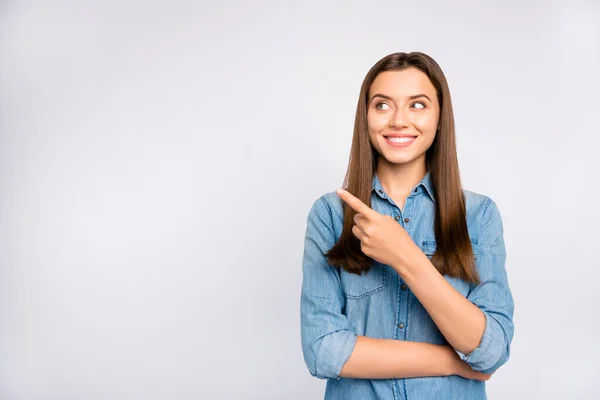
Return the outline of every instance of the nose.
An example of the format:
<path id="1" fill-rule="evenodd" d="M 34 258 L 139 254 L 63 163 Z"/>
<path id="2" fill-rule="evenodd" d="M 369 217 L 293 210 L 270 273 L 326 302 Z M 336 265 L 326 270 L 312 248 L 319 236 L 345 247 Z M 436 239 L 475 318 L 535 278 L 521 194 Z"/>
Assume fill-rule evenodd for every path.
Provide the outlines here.
<path id="1" fill-rule="evenodd" d="M 406 111 L 401 108 L 397 109 L 391 114 L 389 124 L 390 127 L 394 127 L 398 128 L 405 127 L 408 125 L 408 117 L 405 112 Z"/>

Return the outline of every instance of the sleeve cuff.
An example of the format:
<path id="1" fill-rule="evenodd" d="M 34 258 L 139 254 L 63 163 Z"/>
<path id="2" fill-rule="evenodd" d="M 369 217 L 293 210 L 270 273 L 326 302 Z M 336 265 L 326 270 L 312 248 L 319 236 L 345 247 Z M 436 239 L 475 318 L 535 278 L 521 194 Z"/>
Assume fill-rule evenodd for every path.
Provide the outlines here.
<path id="1" fill-rule="evenodd" d="M 319 347 L 317 354 L 316 377 L 323 379 L 330 379 L 339 380 L 342 378 L 339 375 L 343 366 L 349 358 L 355 346 L 357 339 L 357 335 L 351 331 L 347 330 L 340 330 L 329 334 L 324 337 Z"/>
<path id="2" fill-rule="evenodd" d="M 484 312 L 486 323 L 483 335 L 479 345 L 472 352 L 467 355 L 455 349 L 460 358 L 468 364 L 475 370 L 485 373 L 493 368 L 501 357 L 505 346 L 505 342 L 504 333 L 498 322 L 495 319 Z"/>

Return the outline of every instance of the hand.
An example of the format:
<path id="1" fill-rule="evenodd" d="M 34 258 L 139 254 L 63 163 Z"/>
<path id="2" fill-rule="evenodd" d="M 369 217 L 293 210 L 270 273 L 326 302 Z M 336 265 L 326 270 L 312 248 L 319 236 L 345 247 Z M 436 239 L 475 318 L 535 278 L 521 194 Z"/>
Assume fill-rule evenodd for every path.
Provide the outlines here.
<path id="1" fill-rule="evenodd" d="M 450 375 L 457 375 L 467 379 L 485 381 L 489 380 L 492 374 L 485 374 L 478 371 L 473 370 L 470 365 L 463 361 L 449 345 L 447 347 L 451 353 Z"/>
<path id="2" fill-rule="evenodd" d="M 480 372 L 474 370 L 466 363 L 458 358 L 456 371 L 454 375 L 458 375 L 464 378 L 469 379 L 476 380 L 485 381 L 490 380 L 491 374 L 484 374 Z"/>
<path id="3" fill-rule="evenodd" d="M 364 254 L 383 264 L 386 264 L 396 268 L 407 263 L 418 254 L 422 253 L 405 229 L 390 216 L 383 215 L 370 208 L 360 200 L 347 191 L 339 188 L 336 192 L 344 202 L 345 202 L 357 212 L 354 218 L 354 225 L 352 229 L 353 234 L 361 241 L 361 249 Z"/>

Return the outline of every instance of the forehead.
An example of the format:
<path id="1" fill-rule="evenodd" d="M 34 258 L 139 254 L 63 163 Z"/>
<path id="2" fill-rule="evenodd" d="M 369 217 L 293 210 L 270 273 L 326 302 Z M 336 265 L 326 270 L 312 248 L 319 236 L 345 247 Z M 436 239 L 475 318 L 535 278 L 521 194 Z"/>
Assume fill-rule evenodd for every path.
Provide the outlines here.
<path id="1" fill-rule="evenodd" d="M 434 86 L 425 73 L 415 68 L 407 68 L 407 69 L 391 71 L 384 71 L 377 76 L 371 85 L 369 92 L 369 100 L 373 94 L 378 93 L 385 94 L 398 99 L 413 95 L 422 93 L 427 95 L 433 100 L 432 96 L 436 96 L 436 91 Z"/>

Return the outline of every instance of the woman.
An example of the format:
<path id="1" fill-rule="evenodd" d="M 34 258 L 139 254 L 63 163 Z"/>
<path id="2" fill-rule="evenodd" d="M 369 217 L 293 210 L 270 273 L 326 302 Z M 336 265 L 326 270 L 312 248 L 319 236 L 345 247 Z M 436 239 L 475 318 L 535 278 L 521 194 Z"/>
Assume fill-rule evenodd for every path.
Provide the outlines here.
<path id="1" fill-rule="evenodd" d="M 327 380 L 325 399 L 425 399 L 486 399 L 485 380 L 508 360 L 513 333 L 513 298 L 507 282 L 502 220 L 497 206 L 490 197 L 462 189 L 456 151 L 454 121 L 449 89 L 443 72 L 433 59 L 421 52 L 390 54 L 372 66 L 362 85 L 357 110 L 349 165 L 342 190 L 325 194 L 315 201 L 308 215 L 303 260 L 303 276 L 301 298 L 301 335 L 304 358 L 311 375 Z"/>

